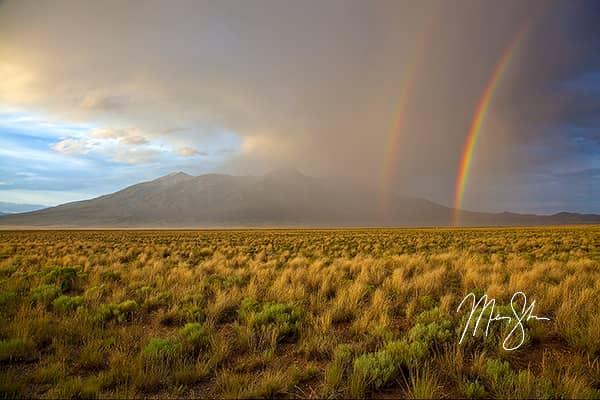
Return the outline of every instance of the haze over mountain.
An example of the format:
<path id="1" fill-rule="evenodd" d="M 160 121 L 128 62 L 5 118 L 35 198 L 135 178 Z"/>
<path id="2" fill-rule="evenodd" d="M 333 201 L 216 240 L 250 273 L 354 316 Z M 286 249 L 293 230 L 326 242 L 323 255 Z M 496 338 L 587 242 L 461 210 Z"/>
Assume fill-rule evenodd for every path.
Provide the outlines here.
<path id="1" fill-rule="evenodd" d="M 38 210 L 45 208 L 48 206 L 36 204 L 21 204 L 17 203 L 5 202 L 0 201 L 0 215 L 5 214 L 20 213 Z"/>
<path id="2" fill-rule="evenodd" d="M 117 192 L 89 200 L 79 201 L 31 212 L 0 216 L 0 226 L 47 227 L 182 228 L 238 227 L 332 227 L 365 226 L 448 226 L 452 224 L 453 209 L 424 199 L 395 195 L 386 211 L 382 211 L 377 190 L 352 183 L 313 178 L 292 169 L 282 169 L 260 176 L 238 176 L 215 174 L 192 176 L 182 172 L 172 173 L 154 180 L 133 185 Z M 462 225 L 533 225 L 591 223 L 600 223 L 600 215 L 566 213 L 544 216 L 509 213 L 479 213 L 463 211 L 461 217 Z"/>

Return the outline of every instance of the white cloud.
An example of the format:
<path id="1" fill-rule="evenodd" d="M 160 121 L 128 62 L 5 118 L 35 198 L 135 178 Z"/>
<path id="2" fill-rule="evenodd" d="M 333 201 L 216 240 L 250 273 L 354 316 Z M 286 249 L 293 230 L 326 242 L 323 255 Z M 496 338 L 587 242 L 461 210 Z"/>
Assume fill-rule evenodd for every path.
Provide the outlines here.
<path id="1" fill-rule="evenodd" d="M 152 163 L 158 161 L 159 151 L 152 149 L 142 149 L 131 148 L 123 150 L 119 150 L 112 154 L 111 160 L 115 162 L 129 164 L 131 165 Z"/>
<path id="2" fill-rule="evenodd" d="M 190 147 L 183 147 L 176 150 L 175 151 L 176 154 L 185 157 L 191 157 L 201 155 L 207 155 L 207 153 L 205 152 L 201 152 L 197 150 Z"/>
<path id="3" fill-rule="evenodd" d="M 87 142 L 83 140 L 73 139 L 66 139 L 51 145 L 52 149 L 60 153 L 68 155 L 79 154 L 88 154 L 91 150 Z"/>
<path id="4" fill-rule="evenodd" d="M 119 140 L 119 144 L 128 145 L 126 146 L 140 145 L 144 145 L 149 143 L 148 139 L 142 136 L 129 136 L 131 137 L 126 137 L 122 138 Z"/>
<path id="5" fill-rule="evenodd" d="M 134 136 L 140 136 L 140 130 L 133 128 L 116 129 L 111 127 L 106 128 L 101 128 L 92 130 L 87 136 L 95 138 L 112 139 L 116 139 Z"/>

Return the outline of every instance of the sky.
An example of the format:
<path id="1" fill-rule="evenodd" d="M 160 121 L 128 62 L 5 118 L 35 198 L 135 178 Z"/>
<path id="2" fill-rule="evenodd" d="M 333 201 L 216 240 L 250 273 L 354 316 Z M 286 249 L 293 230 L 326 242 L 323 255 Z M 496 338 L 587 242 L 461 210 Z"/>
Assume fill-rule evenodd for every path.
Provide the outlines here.
<path id="1" fill-rule="evenodd" d="M 0 201 L 51 205 L 98 196 L 178 170 L 195 175 L 212 172 L 258 175 L 279 167 L 293 167 L 310 176 L 350 179 L 371 186 L 375 197 L 390 192 L 421 197 L 453 207 L 460 165 L 468 135 L 483 95 L 502 56 L 518 32 L 524 32 L 490 98 L 473 152 L 462 205 L 468 210 L 549 213 L 565 211 L 600 213 L 600 23 L 600 3 L 593 1 L 477 1 L 330 0 L 100 1 L 0 1 Z"/>

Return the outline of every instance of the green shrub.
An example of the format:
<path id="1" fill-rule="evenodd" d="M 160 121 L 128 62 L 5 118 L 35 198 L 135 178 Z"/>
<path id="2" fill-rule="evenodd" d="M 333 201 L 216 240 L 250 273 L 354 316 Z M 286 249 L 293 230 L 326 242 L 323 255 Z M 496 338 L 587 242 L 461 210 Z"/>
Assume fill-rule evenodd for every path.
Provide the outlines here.
<path id="1" fill-rule="evenodd" d="M 393 357 L 396 364 L 400 367 L 408 368 L 408 367 L 417 365 L 422 360 L 428 352 L 427 344 L 418 341 L 409 343 L 407 340 L 395 340 L 397 341 L 392 341 L 386 344 L 384 350 L 390 353 Z"/>
<path id="2" fill-rule="evenodd" d="M 365 390 L 370 389 L 376 390 L 387 384 L 398 372 L 398 366 L 395 362 L 394 358 L 391 353 L 384 350 L 374 353 L 363 354 L 354 361 L 352 373 L 350 377 L 350 393 L 352 397 L 363 397 Z"/>
<path id="3" fill-rule="evenodd" d="M 29 341 L 22 339 L 13 338 L 15 339 L 10 339 L 0 340 L 0 362 L 10 361 L 22 361 L 31 359 L 34 348 L 33 344 Z"/>
<path id="4" fill-rule="evenodd" d="M 513 393 L 515 376 L 508 362 L 494 359 L 487 360 L 485 372 L 487 381 L 493 393 L 497 396 L 509 396 Z"/>
<path id="5" fill-rule="evenodd" d="M 46 283 L 51 284 L 55 284 L 60 287 L 62 292 L 71 290 L 74 286 L 78 278 L 78 274 L 80 274 L 79 268 L 65 267 L 57 267 L 50 270 L 46 273 L 44 278 Z"/>
<path id="6" fill-rule="evenodd" d="M 62 295 L 55 299 L 52 303 L 53 307 L 55 311 L 61 313 L 65 313 L 76 309 L 84 304 L 84 299 L 80 296 L 75 296 L 71 297 L 71 296 Z"/>
<path id="7" fill-rule="evenodd" d="M 465 398 L 472 399 L 477 399 L 485 397 L 485 388 L 480 382 L 476 380 L 477 381 L 471 381 L 465 384 L 463 388 L 463 394 Z"/>
<path id="8" fill-rule="evenodd" d="M 190 352 L 195 355 L 202 351 L 209 349 L 212 343 L 212 336 L 210 330 L 205 326 L 199 323 L 187 323 L 179 332 L 179 336 L 184 346 L 185 350 Z"/>
<path id="9" fill-rule="evenodd" d="M 421 309 L 428 310 L 433 308 L 436 307 L 437 303 L 431 296 L 427 295 L 423 295 L 418 298 L 418 302 Z"/>
<path id="10" fill-rule="evenodd" d="M 32 300 L 36 303 L 42 304 L 44 305 L 48 305 L 62 293 L 61 288 L 53 284 L 44 284 L 32 290 L 30 295 Z"/>
<path id="11" fill-rule="evenodd" d="M 344 344 L 340 344 L 335 349 L 333 354 L 333 358 L 334 362 L 344 366 L 348 365 L 352 361 L 353 352 L 351 346 Z"/>
<path id="12" fill-rule="evenodd" d="M 105 272 L 104 271 L 101 275 L 101 278 L 106 281 L 110 281 L 117 282 L 121 280 L 121 275 L 117 273 L 109 271 Z"/>
<path id="13" fill-rule="evenodd" d="M 186 316 L 183 310 L 176 308 L 178 309 L 173 309 L 165 311 L 159 314 L 161 315 L 159 320 L 161 325 L 166 326 L 180 326 L 184 324 L 186 320 Z"/>
<path id="14" fill-rule="evenodd" d="M 125 300 L 117 305 L 117 308 L 120 314 L 132 314 L 138 309 L 138 305 L 136 301 L 132 300 Z"/>
<path id="15" fill-rule="evenodd" d="M 11 291 L 7 291 L 7 292 L 0 293 L 0 307 L 7 307 L 15 303 L 16 302 L 18 297 L 16 293 Z"/>
<path id="16" fill-rule="evenodd" d="M 513 377 L 513 373 L 508 362 L 494 359 L 489 359 L 486 364 L 486 375 L 492 383 L 496 383 L 501 382 Z"/>
<path id="17" fill-rule="evenodd" d="M 142 364 L 147 368 L 153 368 L 158 367 L 159 369 L 163 366 L 171 366 L 177 358 L 182 354 L 182 345 L 176 341 L 158 338 L 154 338 L 142 349 L 141 354 Z"/>
<path id="18" fill-rule="evenodd" d="M 255 316 L 254 323 L 259 326 L 263 326 L 271 324 L 277 327 L 278 331 L 278 336 L 280 339 L 284 338 L 291 339 L 295 338 L 298 330 L 298 326 L 301 316 L 301 311 L 291 304 L 277 303 L 273 303 L 269 304 L 265 304 L 260 312 L 256 313 Z"/>
<path id="19" fill-rule="evenodd" d="M 78 369 L 91 371 L 92 370 L 98 370 L 102 369 L 105 365 L 106 361 L 105 362 L 106 349 L 102 347 L 102 343 L 94 342 L 88 342 L 80 349 L 78 354 L 77 365 Z"/>
<path id="20" fill-rule="evenodd" d="M 388 342 L 383 349 L 374 353 L 363 354 L 354 361 L 352 373 L 350 377 L 350 393 L 352 397 L 362 397 L 365 390 L 376 390 L 385 386 L 404 369 L 418 365 L 423 359 L 428 351 L 426 344 L 419 342 L 409 342 L 405 339 Z M 340 350 L 345 353 L 347 350 Z"/>
<path id="21" fill-rule="evenodd" d="M 258 312 L 260 309 L 260 304 L 257 300 L 246 298 L 248 299 L 243 299 L 240 305 L 238 312 L 239 315 L 243 318 L 247 317 L 250 314 Z"/>
<path id="22" fill-rule="evenodd" d="M 206 318 L 206 314 L 203 308 L 197 305 L 191 305 L 183 308 L 183 312 L 187 321 L 194 322 L 201 322 L 205 320 Z"/>
<path id="23" fill-rule="evenodd" d="M 326 368 L 324 374 L 325 389 L 327 390 L 326 395 L 334 394 L 341 384 L 344 375 L 351 364 L 353 355 L 352 349 L 349 345 L 343 344 L 339 344 L 334 351 L 332 361 Z"/>
<path id="24" fill-rule="evenodd" d="M 136 301 L 132 300 L 126 300 L 122 302 L 117 304 L 112 303 L 108 304 L 101 307 L 98 315 L 99 322 L 104 323 L 109 322 L 113 320 L 120 322 L 131 321 L 134 315 L 138 309 L 138 305 Z"/>
<path id="25" fill-rule="evenodd" d="M 420 342 L 424 344 L 428 347 L 432 345 L 441 344 L 448 340 L 452 336 L 451 330 L 452 326 L 450 320 L 442 320 L 440 321 L 432 322 L 428 324 L 418 323 L 410 329 L 408 335 L 411 341 L 416 342 Z"/>
<path id="26" fill-rule="evenodd" d="M 277 329 L 276 335 L 278 340 L 287 340 L 292 341 L 296 339 L 299 323 L 301 319 L 302 313 L 296 306 L 286 303 L 269 303 L 261 305 L 259 302 L 253 299 L 244 299 L 241 303 L 238 309 L 238 314 L 242 319 L 246 320 L 250 327 L 258 327 L 261 331 Z"/>

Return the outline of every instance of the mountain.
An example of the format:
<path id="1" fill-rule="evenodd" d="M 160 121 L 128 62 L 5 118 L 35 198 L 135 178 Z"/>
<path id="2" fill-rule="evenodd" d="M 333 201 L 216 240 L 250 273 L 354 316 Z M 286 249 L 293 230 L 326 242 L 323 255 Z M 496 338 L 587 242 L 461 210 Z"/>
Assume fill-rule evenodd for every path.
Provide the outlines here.
<path id="1" fill-rule="evenodd" d="M 43 205 L 29 204 L 22 204 L 6 202 L 0 202 L 0 215 L 5 214 L 9 214 L 27 212 L 33 211 L 41 209 L 48 207 Z"/>
<path id="2" fill-rule="evenodd" d="M 378 192 L 370 188 L 351 183 L 313 178 L 292 169 L 275 170 L 263 176 L 235 176 L 220 174 L 192 176 L 179 171 L 148 182 L 139 183 L 114 193 L 89 200 L 74 202 L 27 213 L 0 216 L 0 226 L 62 227 L 169 228 L 237 227 L 321 227 L 376 226 L 449 226 L 452 222 L 453 209 L 423 199 L 400 196 L 394 196 L 386 213 L 380 212 Z M 600 215 L 561 213 L 550 216 L 529 215 L 510 213 L 478 213 L 462 211 L 461 222 L 467 225 L 532 225 L 600 223 Z"/>

